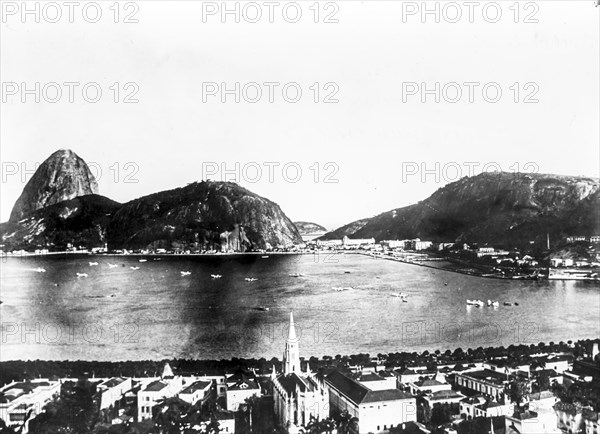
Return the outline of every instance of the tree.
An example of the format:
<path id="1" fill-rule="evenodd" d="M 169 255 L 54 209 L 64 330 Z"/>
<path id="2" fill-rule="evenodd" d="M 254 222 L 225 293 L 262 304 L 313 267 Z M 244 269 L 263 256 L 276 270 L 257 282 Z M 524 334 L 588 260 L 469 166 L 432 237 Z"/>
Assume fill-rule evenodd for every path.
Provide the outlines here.
<path id="1" fill-rule="evenodd" d="M 529 391 L 528 383 L 522 380 L 518 379 L 514 379 L 509 383 L 508 388 L 508 395 L 513 403 L 516 403 L 518 408 L 520 405 L 525 399 L 528 395 Z"/>

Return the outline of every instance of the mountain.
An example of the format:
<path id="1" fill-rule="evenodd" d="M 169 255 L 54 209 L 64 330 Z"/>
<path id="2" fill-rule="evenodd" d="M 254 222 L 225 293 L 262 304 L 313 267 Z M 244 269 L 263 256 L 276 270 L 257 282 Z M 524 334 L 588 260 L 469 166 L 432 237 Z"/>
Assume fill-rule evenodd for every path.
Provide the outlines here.
<path id="1" fill-rule="evenodd" d="M 307 235 L 314 234 L 320 232 L 327 232 L 326 228 L 318 224 L 312 222 L 298 221 L 293 223 L 298 230 L 301 235 Z"/>
<path id="2" fill-rule="evenodd" d="M 278 205 L 233 183 L 223 182 L 205 182 L 189 184 L 185 187 L 153 194 L 122 204 L 98 194 L 97 183 L 85 161 L 70 150 L 59 150 L 53 154 L 37 169 L 14 206 L 9 221 L 0 225 L 0 243 L 3 251 L 40 249 L 63 250 L 69 245 L 91 248 L 108 245 L 109 249 L 134 249 L 159 248 L 186 250 L 214 250 L 242 252 L 246 250 L 285 247 L 302 242 L 299 232 Z"/>
<path id="3" fill-rule="evenodd" d="M 9 221 L 16 222 L 35 211 L 54 204 L 81 196 L 98 193 L 98 185 L 91 171 L 83 159 L 70 150 L 61 149 L 49 156 L 37 169 L 26 185 L 21 195 L 16 202 L 12 210 Z"/>
<path id="4" fill-rule="evenodd" d="M 231 182 L 201 182 L 189 184 L 185 187 L 153 194 L 125 203 L 114 215 L 107 229 L 109 247 L 117 249 L 164 248 L 168 249 L 173 248 L 209 250 L 213 249 L 241 251 L 289 246 L 302 241 L 299 232 L 277 204 Z"/>
<path id="5" fill-rule="evenodd" d="M 54 250 L 65 250 L 69 244 L 91 248 L 104 246 L 106 239 L 106 228 L 113 214 L 120 208 L 121 204 L 99 195 L 86 195 L 54 204 L 32 212 L 17 222 L 9 222 L 0 224 L 0 238 L 5 246 L 4 250 L 9 251 L 22 249 L 27 250 L 46 248 Z"/>
<path id="6" fill-rule="evenodd" d="M 392 210 L 371 218 L 351 223 L 325 235 L 322 239 L 334 239 L 347 235 L 351 238 L 399 239 L 418 238 L 440 242 L 475 242 L 519 245 L 534 240 L 545 241 L 547 232 L 553 239 L 571 235 L 597 235 L 600 231 L 600 188 L 598 179 L 545 174 L 500 173 L 485 173 L 472 177 L 466 177 L 442 187 L 426 199 L 416 204 Z"/>

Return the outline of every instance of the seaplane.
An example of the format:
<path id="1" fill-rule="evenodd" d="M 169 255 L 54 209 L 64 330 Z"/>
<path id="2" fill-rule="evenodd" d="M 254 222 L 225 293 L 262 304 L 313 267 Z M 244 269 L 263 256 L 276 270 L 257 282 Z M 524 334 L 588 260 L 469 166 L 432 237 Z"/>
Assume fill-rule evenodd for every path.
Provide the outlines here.
<path id="1" fill-rule="evenodd" d="M 390 296 L 401 298 L 406 298 L 407 296 L 407 295 L 403 293 L 398 293 L 394 292 L 390 294 L 392 295 Z"/>
<path id="2" fill-rule="evenodd" d="M 139 259 L 139 261 L 140 263 L 147 262 L 147 259 Z"/>
<path id="3" fill-rule="evenodd" d="M 133 270 L 139 270 L 140 267 L 135 266 L 131 266 L 130 269 Z"/>
<path id="4" fill-rule="evenodd" d="M 88 277 L 88 274 L 86 273 L 76 273 L 77 277 L 77 278 Z"/>
<path id="5" fill-rule="evenodd" d="M 484 305 L 484 303 L 480 300 L 468 300 L 466 301 L 467 305 L 472 305 L 478 307 L 483 307 Z"/>
<path id="6" fill-rule="evenodd" d="M 98 262 L 89 262 L 89 266 L 97 266 L 98 264 Z"/>
<path id="7" fill-rule="evenodd" d="M 344 288 L 342 287 L 332 287 L 332 289 L 339 292 L 344 291 Z"/>
<path id="8" fill-rule="evenodd" d="M 118 264 L 114 264 L 110 263 L 108 265 L 109 268 L 114 268 L 118 267 Z"/>
<path id="9" fill-rule="evenodd" d="M 247 277 L 246 276 L 245 281 L 249 282 L 253 282 L 258 280 L 257 278 L 253 278 Z"/>
<path id="10" fill-rule="evenodd" d="M 183 276 L 187 276 L 191 275 L 191 271 L 180 271 L 182 278 Z"/>
<path id="11" fill-rule="evenodd" d="M 222 275 L 216 274 L 211 274 L 211 278 L 216 279 L 218 279 L 222 277 Z"/>
<path id="12" fill-rule="evenodd" d="M 39 273 L 42 273 L 47 271 L 44 268 L 40 267 L 37 268 L 33 271 L 35 271 Z"/>
<path id="13" fill-rule="evenodd" d="M 270 257 L 267 255 L 262 255 L 261 257 L 262 259 L 266 259 Z"/>

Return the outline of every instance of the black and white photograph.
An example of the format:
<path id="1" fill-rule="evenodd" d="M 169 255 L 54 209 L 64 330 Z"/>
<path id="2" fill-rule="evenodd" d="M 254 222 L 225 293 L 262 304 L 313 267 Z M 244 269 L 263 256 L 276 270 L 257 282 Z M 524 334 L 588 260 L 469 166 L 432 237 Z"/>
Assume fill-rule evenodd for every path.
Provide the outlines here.
<path id="1" fill-rule="evenodd" d="M 170 0 L 0 0 L 0 434 L 600 434 L 600 0 L 405 1 L 401 0 Z"/>

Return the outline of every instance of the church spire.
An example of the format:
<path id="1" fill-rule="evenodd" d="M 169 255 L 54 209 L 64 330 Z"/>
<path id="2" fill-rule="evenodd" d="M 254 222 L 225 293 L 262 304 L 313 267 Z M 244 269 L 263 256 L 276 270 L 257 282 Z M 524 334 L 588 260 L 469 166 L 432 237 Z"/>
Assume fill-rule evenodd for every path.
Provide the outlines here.
<path id="1" fill-rule="evenodd" d="M 293 313 L 291 311 L 290 316 L 290 320 L 289 327 L 288 338 L 286 342 L 285 351 L 283 356 L 284 364 L 284 374 L 288 375 L 293 373 L 300 374 L 300 370 L 299 349 L 295 326 L 293 317 Z"/>

